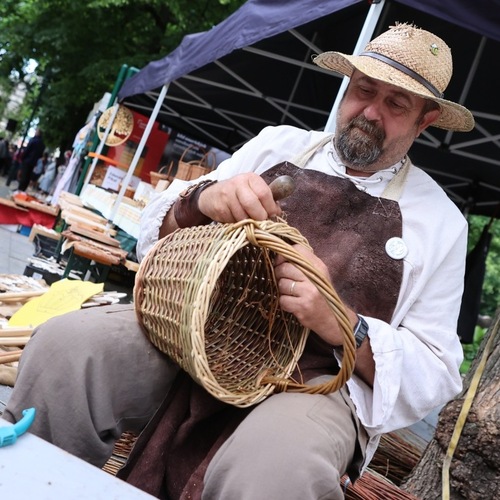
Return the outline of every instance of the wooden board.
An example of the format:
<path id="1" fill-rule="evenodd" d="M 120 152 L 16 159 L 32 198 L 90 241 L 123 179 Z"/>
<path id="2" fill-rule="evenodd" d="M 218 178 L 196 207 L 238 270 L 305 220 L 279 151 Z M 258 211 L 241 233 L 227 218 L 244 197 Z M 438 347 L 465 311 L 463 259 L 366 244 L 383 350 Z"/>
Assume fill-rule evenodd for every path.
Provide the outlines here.
<path id="1" fill-rule="evenodd" d="M 76 241 L 73 245 L 73 252 L 77 255 L 105 265 L 119 265 L 124 263 L 126 257 L 126 253 L 121 255 L 109 247 L 99 246 L 82 241 Z"/>
<path id="2" fill-rule="evenodd" d="M 47 237 L 57 241 L 61 238 L 61 234 L 57 232 L 52 229 L 49 229 L 44 226 L 38 224 L 34 224 L 31 229 L 29 237 L 29 241 L 33 242 L 36 236 L 39 235 Z"/>
<path id="3" fill-rule="evenodd" d="M 80 207 L 73 205 L 68 204 L 64 204 L 60 206 L 64 213 L 68 213 L 73 214 L 76 216 L 80 216 L 86 219 L 89 219 L 105 225 L 108 223 L 108 220 L 102 216 L 84 207 Z"/>
<path id="4" fill-rule="evenodd" d="M 11 200 L 4 198 L 0 198 L 0 204 L 7 206 L 14 209 L 26 212 L 29 212 L 29 210 L 18 205 Z"/>
<path id="5" fill-rule="evenodd" d="M 36 201 L 30 201 L 24 200 L 15 196 L 14 195 L 14 200 L 15 204 L 28 209 L 31 209 L 46 213 L 54 216 L 58 216 L 60 210 L 58 206 L 50 206 L 40 202 Z"/>
<path id="6" fill-rule="evenodd" d="M 125 265 L 126 268 L 131 271 L 136 272 L 139 270 L 140 265 L 136 262 L 128 260 L 126 260 L 124 265 Z"/>
<path id="7" fill-rule="evenodd" d="M 120 242 L 114 238 L 103 233 L 81 225 L 77 224 L 72 224 L 68 229 L 69 232 L 78 235 L 80 235 L 116 248 L 120 248 Z M 68 239 L 72 239 L 70 233 L 69 235 L 65 230 L 64 234 Z"/>
<path id="8" fill-rule="evenodd" d="M 78 214 L 63 210 L 61 214 L 64 221 L 69 225 L 77 224 L 86 228 L 103 233 L 112 234 L 112 233 L 116 234 L 116 230 L 114 230 L 107 226 L 107 220 L 103 223 L 88 218 Z"/>
<path id="9" fill-rule="evenodd" d="M 59 203 L 64 202 L 68 204 L 74 205 L 78 206 L 83 207 L 83 202 L 78 195 L 64 191 L 62 192 L 61 192 L 58 199 Z"/>

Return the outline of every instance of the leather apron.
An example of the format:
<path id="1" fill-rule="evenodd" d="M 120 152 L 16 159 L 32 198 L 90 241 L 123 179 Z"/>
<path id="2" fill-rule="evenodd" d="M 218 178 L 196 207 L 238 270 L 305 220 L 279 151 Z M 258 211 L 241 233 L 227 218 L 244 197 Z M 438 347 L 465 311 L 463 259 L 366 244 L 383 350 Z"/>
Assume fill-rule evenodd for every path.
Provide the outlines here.
<path id="1" fill-rule="evenodd" d="M 327 264 L 334 287 L 345 304 L 360 314 L 390 321 L 396 305 L 402 279 L 403 261 L 391 258 L 384 249 L 389 238 L 402 237 L 402 217 L 397 201 L 404 187 L 405 179 L 410 163 L 408 159 L 390 182 L 382 197 L 374 197 L 359 190 L 350 180 L 303 168 L 312 155 L 330 141 L 328 136 L 291 163 L 276 165 L 261 175 L 269 183 L 279 175 L 290 175 L 296 180 L 296 189 L 291 196 L 280 202 L 287 222 L 298 229 L 308 240 L 315 253 Z M 118 472 L 118 477 L 157 497 L 172 500 L 200 499 L 203 488 L 203 478 L 209 462 L 223 443 L 252 409 L 234 407 L 218 401 L 197 384 L 184 372 L 180 372 L 164 403 L 138 439 L 126 465 Z M 305 381 L 322 374 L 336 374 L 338 369 L 331 347 L 312 331 L 294 376 L 300 375 Z"/>

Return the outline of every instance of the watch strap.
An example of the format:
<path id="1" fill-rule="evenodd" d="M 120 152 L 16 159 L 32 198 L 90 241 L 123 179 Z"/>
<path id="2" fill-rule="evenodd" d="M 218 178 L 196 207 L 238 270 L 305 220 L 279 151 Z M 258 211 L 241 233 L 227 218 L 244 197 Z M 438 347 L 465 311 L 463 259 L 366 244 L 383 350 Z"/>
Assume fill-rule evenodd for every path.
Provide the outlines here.
<path id="1" fill-rule="evenodd" d="M 211 223 L 212 220 L 201 212 L 198 205 L 198 200 L 202 191 L 211 185 L 217 182 L 216 180 L 205 180 L 203 181 L 192 185 L 182 192 L 173 207 L 174 211 L 174 216 L 179 227 L 183 228 L 200 225 L 205 225 Z"/>

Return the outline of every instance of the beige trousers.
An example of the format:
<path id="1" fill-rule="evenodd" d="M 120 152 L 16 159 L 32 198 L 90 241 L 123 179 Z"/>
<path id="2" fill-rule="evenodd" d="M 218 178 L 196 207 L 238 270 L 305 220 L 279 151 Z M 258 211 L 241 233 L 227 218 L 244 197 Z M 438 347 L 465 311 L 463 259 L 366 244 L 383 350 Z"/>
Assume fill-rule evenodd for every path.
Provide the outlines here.
<path id="1" fill-rule="evenodd" d="M 151 418 L 165 397 L 178 369 L 170 360 L 153 346 L 142 332 L 137 322 L 133 306 L 119 305 L 84 309 L 50 320 L 35 330 L 22 355 L 19 366 L 17 379 L 3 416 L 7 420 L 14 421 L 20 418 L 24 408 L 35 407 L 36 417 L 30 431 L 40 437 L 93 464 L 101 467 L 111 455 L 114 443 L 125 430 L 140 431 Z"/>
<path id="2" fill-rule="evenodd" d="M 3 417 L 13 422 L 20 418 L 23 408 L 36 407 L 37 414 L 30 432 L 97 466 L 102 466 L 110 456 L 116 439 L 126 430 L 139 432 L 151 418 L 163 400 L 178 370 L 177 366 L 151 344 L 140 329 L 132 306 L 113 306 L 86 309 L 53 319 L 37 329 L 26 347 L 20 362 L 18 377 Z M 204 500 L 250 500 L 263 499 L 284 500 L 343 499 L 339 478 L 350 466 L 358 470 L 364 454 L 366 436 L 358 421 L 347 392 L 343 390 L 327 396 L 302 394 L 277 394 L 268 398 L 250 413 L 214 457 L 205 476 Z M 310 383 L 319 383 L 322 379 L 316 379 Z"/>

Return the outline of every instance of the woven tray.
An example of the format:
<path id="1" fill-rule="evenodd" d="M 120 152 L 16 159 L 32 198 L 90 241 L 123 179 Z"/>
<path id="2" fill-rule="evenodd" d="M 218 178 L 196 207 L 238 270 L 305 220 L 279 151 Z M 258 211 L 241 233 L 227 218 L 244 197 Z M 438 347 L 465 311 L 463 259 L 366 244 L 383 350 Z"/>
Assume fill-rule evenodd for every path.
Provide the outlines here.
<path id="1" fill-rule="evenodd" d="M 308 244 L 299 232 L 283 222 L 245 220 L 235 224 L 214 224 L 178 230 L 160 241 L 148 252 L 137 273 L 134 291 L 134 302 L 138 318 L 151 342 L 174 360 L 211 394 L 224 402 L 240 407 L 251 406 L 276 391 L 290 391 L 327 394 L 341 388 L 351 375 L 354 365 L 355 345 L 351 327 L 342 304 L 329 282 L 294 249 L 290 243 Z M 326 384 L 311 387 L 289 379 L 303 351 L 309 331 L 298 323 L 294 316 L 281 310 L 278 301 L 279 294 L 274 274 L 273 260 L 276 254 L 283 255 L 305 273 L 318 288 L 336 314 L 344 335 L 344 353 L 341 371 Z"/>

